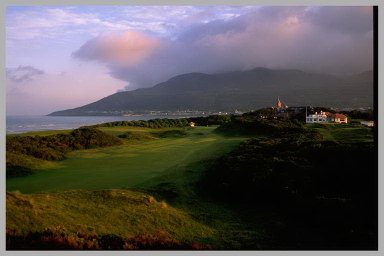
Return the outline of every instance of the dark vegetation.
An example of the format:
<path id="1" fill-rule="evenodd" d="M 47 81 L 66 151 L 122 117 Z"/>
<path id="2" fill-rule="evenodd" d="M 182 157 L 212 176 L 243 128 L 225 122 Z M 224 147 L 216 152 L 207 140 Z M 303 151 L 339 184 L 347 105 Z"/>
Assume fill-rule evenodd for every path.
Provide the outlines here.
<path id="1" fill-rule="evenodd" d="M 231 121 L 222 124 L 217 130 L 217 132 L 225 133 L 229 135 L 256 135 L 254 134 L 263 135 L 271 135 L 284 133 L 290 133 L 294 132 L 297 133 L 304 132 L 305 129 L 302 123 L 296 120 L 289 121 L 281 119 L 265 118 L 266 119 L 259 118 L 259 113 L 255 112 L 250 112 L 252 113 L 247 113 L 240 116 L 232 116 Z"/>
<path id="2" fill-rule="evenodd" d="M 350 111 L 341 111 L 341 113 L 342 113 L 353 119 L 373 120 L 375 119 L 374 116 L 373 110 L 363 111 L 356 110 L 352 110 Z"/>
<path id="3" fill-rule="evenodd" d="M 208 169 L 200 185 L 203 193 L 217 200 L 233 205 L 252 221 L 253 214 L 263 212 L 269 216 L 280 215 L 280 224 L 271 229 L 278 248 L 285 249 L 377 249 L 377 191 L 377 153 L 372 142 L 349 142 L 324 140 L 321 134 L 312 129 L 305 129 L 295 122 L 268 121 L 244 119 L 242 116 L 233 122 L 221 127 L 220 130 L 233 132 L 237 128 L 239 133 L 244 133 L 265 134 L 269 131 L 272 136 L 264 137 L 258 136 L 245 142 L 231 153 L 218 159 Z"/>
<path id="4" fill-rule="evenodd" d="M 161 119 L 142 120 L 132 121 L 118 121 L 99 124 L 91 126 L 88 127 L 93 127 L 94 128 L 101 127 L 105 127 L 124 126 L 140 127 L 151 128 L 155 128 L 176 127 L 183 127 L 188 126 L 189 123 L 187 119 L 183 118 L 179 119 L 170 119 L 165 118 Z"/>
<path id="5" fill-rule="evenodd" d="M 231 117 L 233 116 L 227 115 L 211 115 L 207 117 L 194 117 L 188 118 L 188 121 L 193 122 L 197 125 L 200 126 L 220 125 L 221 125 L 231 121 Z"/>
<path id="6" fill-rule="evenodd" d="M 24 159 L 30 157 L 50 161 L 61 160 L 65 158 L 66 153 L 73 150 L 84 149 L 117 145 L 121 144 L 121 141 L 115 137 L 93 128 L 80 128 L 74 130 L 68 134 L 60 134 L 45 136 L 13 136 L 7 137 L 6 144 L 7 162 L 6 164 L 8 177 L 21 176 L 30 174 L 32 171 L 25 163 Z"/>
<path id="7" fill-rule="evenodd" d="M 42 231 L 29 232 L 24 234 L 16 230 L 7 229 L 6 234 L 6 246 L 7 250 L 195 250 L 210 249 L 210 246 L 193 243 L 188 243 L 175 240 L 171 235 L 164 231 L 159 230 L 152 234 L 147 233 L 134 236 L 127 238 L 122 237 L 115 234 L 99 235 L 94 232 L 84 233 L 85 232 L 69 233 L 64 229 L 60 228 L 48 229 Z"/>
<path id="8" fill-rule="evenodd" d="M 128 131 L 122 134 L 118 135 L 119 138 L 129 140 L 136 141 L 140 141 L 151 140 L 155 139 L 155 137 L 151 135 L 146 132 L 130 131 Z"/>
<path id="9" fill-rule="evenodd" d="M 186 131 L 182 130 L 167 130 L 163 131 L 148 132 L 132 131 L 128 131 L 118 135 L 119 138 L 128 140 L 133 141 L 142 141 L 151 140 L 159 138 L 172 138 L 183 137 L 187 135 Z"/>
<path id="10" fill-rule="evenodd" d="M 226 115 L 211 115 L 206 117 L 194 117 L 174 119 L 163 118 L 161 119 L 142 120 L 132 121 L 118 121 L 105 123 L 89 126 L 94 128 L 101 127 L 129 126 L 133 127 L 156 128 L 180 127 L 189 126 L 189 123 L 192 122 L 199 126 L 220 125 L 230 121 L 232 116 Z"/>
<path id="11" fill-rule="evenodd" d="M 183 137 L 187 135 L 186 131 L 182 130 L 166 130 L 168 131 L 156 132 L 158 133 L 153 133 L 153 135 L 158 137 L 161 138 L 179 137 Z"/>

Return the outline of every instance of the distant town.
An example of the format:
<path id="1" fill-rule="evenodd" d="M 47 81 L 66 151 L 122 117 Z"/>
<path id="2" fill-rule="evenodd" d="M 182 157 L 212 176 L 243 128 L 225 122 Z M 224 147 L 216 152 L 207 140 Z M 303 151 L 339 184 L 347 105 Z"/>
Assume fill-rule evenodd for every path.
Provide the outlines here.
<path id="1" fill-rule="evenodd" d="M 221 115 L 240 115 L 247 112 L 254 112 L 257 110 L 251 109 L 236 109 L 232 111 L 215 111 L 193 110 L 188 110 L 179 110 L 175 111 L 171 110 L 170 111 L 164 110 L 140 111 L 128 111 L 130 110 L 122 111 L 86 111 L 86 113 L 90 115 L 111 116 L 141 116 L 145 115 L 156 116 L 185 117 L 192 116 L 198 116 Z M 269 108 L 284 110 L 289 112 L 292 111 L 296 112 L 305 111 L 305 106 L 289 106 L 285 105 L 278 108 L 278 103 L 274 106 Z M 351 111 L 355 110 L 363 112 L 370 111 L 373 109 L 370 107 L 348 108 L 350 107 L 342 108 L 334 108 L 330 107 L 330 109 L 336 112 L 339 111 Z M 308 105 L 307 108 L 309 115 L 312 115 L 310 111 L 314 109 L 313 107 Z M 319 113 L 319 121 L 321 121 L 320 117 L 321 113 Z M 278 102 L 282 102 L 278 98 Z M 328 114 L 324 112 L 323 114 Z M 314 118 L 317 120 L 317 117 Z"/>

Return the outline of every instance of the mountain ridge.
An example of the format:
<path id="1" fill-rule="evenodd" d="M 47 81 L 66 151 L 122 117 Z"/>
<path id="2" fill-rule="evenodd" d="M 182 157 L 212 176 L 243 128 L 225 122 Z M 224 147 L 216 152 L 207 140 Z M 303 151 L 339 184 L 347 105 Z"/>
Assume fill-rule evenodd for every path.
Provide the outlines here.
<path id="1" fill-rule="evenodd" d="M 76 108 L 58 111 L 48 114 L 55 116 L 60 116 L 116 114 L 121 114 L 125 112 L 156 111 L 182 111 L 186 110 L 219 111 L 249 110 L 273 105 L 278 95 L 287 105 L 319 105 L 331 107 L 371 107 L 373 103 L 373 74 L 371 70 L 347 76 L 340 76 L 311 73 L 295 69 L 271 69 L 258 67 L 250 70 L 210 74 L 195 72 L 178 75 L 151 87 L 138 89 L 130 91 L 118 92 L 86 105 Z"/>

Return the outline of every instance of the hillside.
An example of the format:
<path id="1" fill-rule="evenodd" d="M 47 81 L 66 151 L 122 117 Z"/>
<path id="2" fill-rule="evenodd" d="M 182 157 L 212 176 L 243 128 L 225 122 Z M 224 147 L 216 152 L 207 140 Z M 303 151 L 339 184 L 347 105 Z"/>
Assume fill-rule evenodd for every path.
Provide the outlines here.
<path id="1" fill-rule="evenodd" d="M 373 103 L 373 72 L 369 71 L 350 76 L 340 77 L 322 74 L 314 74 L 296 70 L 275 70 L 263 68 L 256 68 L 248 71 L 240 71 L 217 74 L 192 73 L 176 76 L 151 88 L 138 89 L 133 91 L 118 92 L 93 103 L 77 108 L 54 112 L 49 115 L 58 116 L 83 115 L 103 115 L 120 114 L 126 111 L 138 112 L 145 111 L 168 111 L 185 110 L 218 111 L 250 110 L 273 105 L 279 95 L 287 105 L 314 105 L 334 107 L 349 107 L 353 108 L 362 107 L 371 107 Z"/>
<path id="2" fill-rule="evenodd" d="M 74 190 L 52 193 L 42 193 L 30 195 L 24 195 L 17 192 L 7 192 L 7 226 L 9 242 L 8 249 L 19 246 L 23 246 L 27 249 L 45 249 L 52 244 L 56 249 L 64 245 L 66 249 L 138 249 L 142 247 L 174 248 L 182 248 L 192 244 L 203 240 L 212 235 L 212 229 L 194 220 L 186 213 L 170 206 L 163 201 L 159 202 L 153 197 L 146 194 L 128 190 L 115 190 L 94 191 L 82 190 Z M 121 239 L 128 239 L 140 240 L 126 243 L 122 242 L 121 248 L 115 245 Z M 18 245 L 20 239 L 30 240 Z M 84 236 L 92 236 L 88 243 Z M 61 239 L 57 241 L 54 240 L 56 234 Z M 31 239 L 31 232 L 35 235 Z M 68 238 L 64 239 L 64 233 Z"/>
<path id="3" fill-rule="evenodd" d="M 334 107 L 371 107 L 373 103 L 373 72 L 369 71 L 354 75 L 341 77 L 323 74 L 316 74 L 295 70 L 275 70 L 263 68 L 256 68 L 248 71 L 238 71 L 216 74 L 190 73 L 176 76 L 165 82 L 157 84 L 153 87 L 115 93 L 91 104 L 72 109 L 54 112 L 49 115 L 58 116 L 85 115 L 109 115 L 114 114 L 119 115 L 126 111 L 138 112 L 143 111 L 168 111 L 185 110 L 218 111 L 250 110 L 273 105 L 278 95 L 287 105 L 316 105 Z"/>

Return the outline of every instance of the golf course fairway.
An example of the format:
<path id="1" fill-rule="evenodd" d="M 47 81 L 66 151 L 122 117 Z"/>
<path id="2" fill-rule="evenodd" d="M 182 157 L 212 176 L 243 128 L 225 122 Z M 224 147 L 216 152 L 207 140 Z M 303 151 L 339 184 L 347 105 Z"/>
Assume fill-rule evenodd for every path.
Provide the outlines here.
<path id="1" fill-rule="evenodd" d="M 33 193 L 47 191 L 58 191 L 72 189 L 88 189 L 92 190 L 103 189 L 139 187 L 143 183 L 162 175 L 168 171 L 175 173 L 180 169 L 192 163 L 218 156 L 229 151 L 241 142 L 245 138 L 233 137 L 227 137 L 219 135 L 214 132 L 215 127 L 198 127 L 186 130 L 184 136 L 171 136 L 163 138 L 156 138 L 149 140 L 126 140 L 123 145 L 110 147 L 74 151 L 68 154 L 67 159 L 56 162 L 57 166 L 39 171 L 29 176 L 7 179 L 7 191 L 19 191 L 23 193 Z M 126 131 L 153 134 L 171 130 L 169 128 L 159 129 L 128 127 L 108 127 L 101 130 L 114 135 L 122 134 Z"/>

